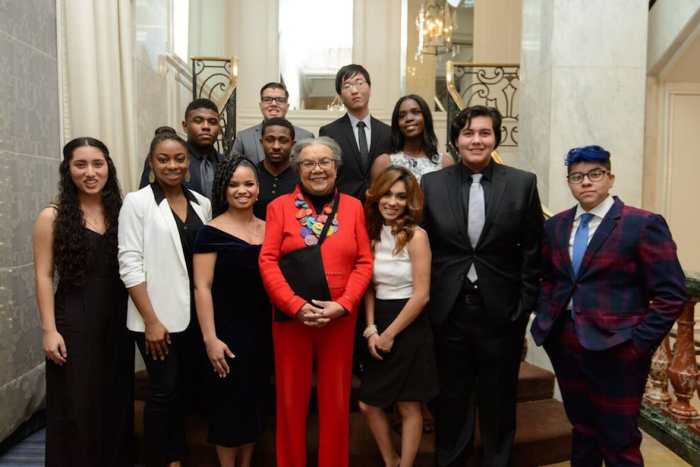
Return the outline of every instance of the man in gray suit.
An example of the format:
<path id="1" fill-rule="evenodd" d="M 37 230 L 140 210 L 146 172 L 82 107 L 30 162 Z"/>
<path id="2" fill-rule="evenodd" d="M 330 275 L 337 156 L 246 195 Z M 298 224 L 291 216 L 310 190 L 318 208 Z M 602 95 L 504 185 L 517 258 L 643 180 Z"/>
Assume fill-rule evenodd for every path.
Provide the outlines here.
<path id="1" fill-rule="evenodd" d="M 288 110 L 289 106 L 288 100 L 289 94 L 284 85 L 276 82 L 270 82 L 262 87 L 260 92 L 261 100 L 259 105 L 265 122 L 271 118 L 284 118 Z M 238 133 L 230 155 L 244 155 L 256 164 L 264 159 L 265 155 L 261 143 L 263 122 L 259 124 Z M 301 128 L 295 126 L 294 130 L 296 137 L 296 141 L 314 137 L 313 133 Z"/>

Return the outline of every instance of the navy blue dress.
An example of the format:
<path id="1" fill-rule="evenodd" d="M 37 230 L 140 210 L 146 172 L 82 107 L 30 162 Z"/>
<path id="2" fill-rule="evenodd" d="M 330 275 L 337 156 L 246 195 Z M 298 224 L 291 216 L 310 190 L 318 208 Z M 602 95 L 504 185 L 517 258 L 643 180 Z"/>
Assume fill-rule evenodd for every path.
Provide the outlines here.
<path id="1" fill-rule="evenodd" d="M 220 378 L 207 361 L 207 416 L 209 428 L 208 441 L 213 444 L 229 447 L 255 442 L 266 430 L 272 358 L 271 305 L 263 286 L 258 265 L 258 261 L 261 245 L 253 245 L 212 226 L 204 226 L 198 232 L 194 250 L 195 254 L 216 252 L 217 256 L 212 287 L 212 296 L 217 337 L 228 346 L 235 358 L 226 358 L 231 372 L 224 378 Z"/>

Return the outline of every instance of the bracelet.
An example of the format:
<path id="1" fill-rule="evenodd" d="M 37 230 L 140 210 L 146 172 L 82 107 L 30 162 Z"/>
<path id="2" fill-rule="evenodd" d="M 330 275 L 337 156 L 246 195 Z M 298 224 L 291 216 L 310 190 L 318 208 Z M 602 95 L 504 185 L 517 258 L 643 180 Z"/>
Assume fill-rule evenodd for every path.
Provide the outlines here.
<path id="1" fill-rule="evenodd" d="M 372 324 L 372 325 L 367 326 L 363 333 L 363 337 L 366 339 L 375 334 L 378 334 L 378 330 L 376 325 Z"/>

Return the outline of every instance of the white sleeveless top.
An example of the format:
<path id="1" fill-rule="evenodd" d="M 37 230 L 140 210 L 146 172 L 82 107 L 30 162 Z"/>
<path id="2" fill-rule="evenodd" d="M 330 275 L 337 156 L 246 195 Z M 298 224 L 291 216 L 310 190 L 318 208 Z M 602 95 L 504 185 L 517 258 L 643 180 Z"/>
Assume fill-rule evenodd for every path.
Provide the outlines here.
<path id="1" fill-rule="evenodd" d="M 396 243 L 396 238 L 391 231 L 391 226 L 383 226 L 379 242 L 375 246 L 373 277 L 375 288 L 376 298 L 385 300 L 410 298 L 414 292 L 411 260 L 407 244 L 398 255 L 392 256 Z"/>
<path id="2" fill-rule="evenodd" d="M 427 157 L 418 158 L 405 155 L 402 151 L 390 155 L 391 165 L 403 167 L 411 171 L 415 176 L 419 182 L 424 174 L 437 171 L 442 169 L 443 155 L 439 154 L 437 162 L 433 162 Z"/>

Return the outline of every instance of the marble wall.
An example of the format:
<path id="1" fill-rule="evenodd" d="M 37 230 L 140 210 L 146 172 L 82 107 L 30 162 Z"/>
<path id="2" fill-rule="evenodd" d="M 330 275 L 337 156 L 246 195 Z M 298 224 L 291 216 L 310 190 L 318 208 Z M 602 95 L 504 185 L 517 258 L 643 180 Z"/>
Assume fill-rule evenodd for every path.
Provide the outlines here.
<path id="1" fill-rule="evenodd" d="M 24 1 L 0 2 L 0 440 L 4 439 L 34 412 L 43 406 L 45 398 L 44 371 L 44 358 L 41 345 L 42 335 L 35 296 L 32 239 L 33 223 L 39 211 L 53 200 L 57 191 L 58 167 L 61 159 L 60 142 L 56 0 L 34 0 Z"/>
<path id="2" fill-rule="evenodd" d="M 570 148 L 597 143 L 612 152 L 613 171 L 618 175 L 613 192 L 628 204 L 641 206 L 644 135 L 644 110 L 646 86 L 646 59 L 648 3 L 638 0 L 523 0 L 521 83 L 520 107 L 521 111 L 520 165 L 530 167 L 538 176 L 542 200 L 551 210 L 558 212 L 574 205 L 565 179 L 566 171 L 562 161 Z"/>

